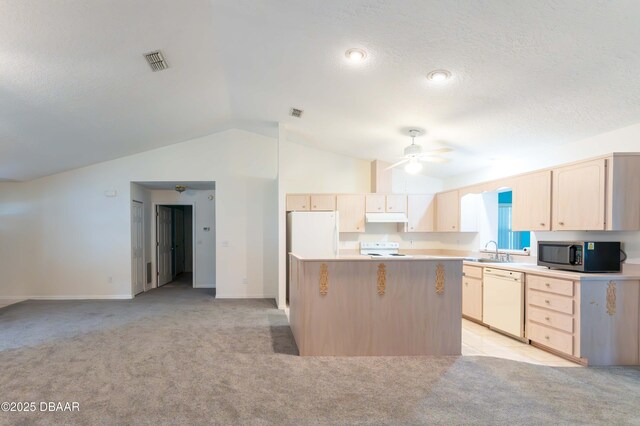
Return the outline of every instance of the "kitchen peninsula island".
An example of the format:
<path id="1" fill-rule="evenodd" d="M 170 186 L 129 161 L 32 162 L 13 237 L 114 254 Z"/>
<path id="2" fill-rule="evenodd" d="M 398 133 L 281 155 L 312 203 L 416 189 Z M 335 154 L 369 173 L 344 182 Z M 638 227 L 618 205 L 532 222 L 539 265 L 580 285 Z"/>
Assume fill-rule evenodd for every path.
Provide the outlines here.
<path id="1" fill-rule="evenodd" d="M 327 259 L 307 259 L 290 253 L 290 286 L 289 291 L 290 325 L 301 356 L 366 356 L 461 355 L 461 296 L 462 258 L 419 256 L 408 258 L 372 258 L 368 256 L 343 256 Z"/>

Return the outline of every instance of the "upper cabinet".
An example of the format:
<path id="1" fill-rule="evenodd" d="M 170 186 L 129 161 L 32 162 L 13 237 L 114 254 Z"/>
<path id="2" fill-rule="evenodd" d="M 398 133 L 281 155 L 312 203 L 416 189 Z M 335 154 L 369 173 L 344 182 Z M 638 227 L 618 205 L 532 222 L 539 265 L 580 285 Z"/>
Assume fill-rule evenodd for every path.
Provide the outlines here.
<path id="1" fill-rule="evenodd" d="M 385 213 L 385 195 L 377 194 L 368 194 L 365 196 L 366 208 L 366 213 Z"/>
<path id="2" fill-rule="evenodd" d="M 455 190 L 436 194 L 436 224 L 435 228 L 436 232 L 459 232 L 459 227 L 460 215 L 459 196 L 458 191 Z"/>
<path id="3" fill-rule="evenodd" d="M 310 211 L 310 195 L 286 195 L 286 211 Z"/>
<path id="4" fill-rule="evenodd" d="M 607 176 L 607 187 L 606 230 L 640 230 L 640 155 L 626 154 L 615 154 L 608 159 Z"/>
<path id="5" fill-rule="evenodd" d="M 366 194 L 366 213 L 383 213 L 406 212 L 407 208 L 407 196 L 403 194 L 392 195 L 374 194 Z"/>
<path id="6" fill-rule="evenodd" d="M 407 195 L 399 194 L 395 195 L 386 195 L 386 212 L 390 213 L 399 212 L 407 212 Z"/>
<path id="7" fill-rule="evenodd" d="M 435 206 L 435 195 L 410 195 L 407 196 L 407 212 L 408 222 L 404 231 L 411 232 L 434 232 Z"/>
<path id="8" fill-rule="evenodd" d="M 640 230 L 640 155 L 631 153 L 625 154 L 614 154 L 608 157 L 592 160 L 554 169 L 552 178 L 553 184 L 552 210 L 553 214 L 552 230 Z"/>
<path id="9" fill-rule="evenodd" d="M 553 169 L 553 184 L 552 199 L 553 219 L 552 230 L 605 230 L 607 162 L 605 158 Z"/>
<path id="10" fill-rule="evenodd" d="M 365 195 L 355 194 L 357 195 L 337 195 L 336 199 L 337 209 L 339 213 L 339 232 L 365 232 L 365 206 L 366 200 Z"/>
<path id="11" fill-rule="evenodd" d="M 552 178 L 551 171 L 549 170 L 517 177 L 513 183 L 512 218 L 512 231 L 549 231 L 551 228 L 551 186 Z"/>
<path id="12" fill-rule="evenodd" d="M 336 196 L 331 194 L 321 194 L 313 195 L 313 193 L 310 197 L 310 205 L 312 211 L 332 211 L 336 210 Z"/>

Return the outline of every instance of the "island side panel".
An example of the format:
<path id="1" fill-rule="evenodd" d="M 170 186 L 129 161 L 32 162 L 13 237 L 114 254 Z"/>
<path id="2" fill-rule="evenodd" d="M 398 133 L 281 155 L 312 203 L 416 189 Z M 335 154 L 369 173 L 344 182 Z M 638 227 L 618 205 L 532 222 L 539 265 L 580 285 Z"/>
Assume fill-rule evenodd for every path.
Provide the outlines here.
<path id="1" fill-rule="evenodd" d="M 302 292 L 304 291 L 304 286 L 301 286 L 301 274 L 303 273 L 304 263 L 300 261 L 297 257 L 290 255 L 289 270 L 289 320 L 291 329 L 300 354 L 301 352 L 300 348 L 304 345 L 303 318 L 301 304 L 304 299 Z"/>
<path id="2" fill-rule="evenodd" d="M 386 286 L 384 294 L 375 293 L 372 308 L 374 315 L 372 325 L 373 353 L 377 355 L 461 355 L 461 286 L 457 285 L 461 280 L 462 261 L 423 261 L 415 260 L 406 262 L 381 262 L 386 272 Z M 439 294 L 436 289 L 436 273 L 437 265 L 442 265 L 443 273 L 443 292 Z"/>
<path id="3" fill-rule="evenodd" d="M 301 355 L 352 356 L 383 355 L 460 355 L 461 315 L 461 288 L 458 284 L 461 279 L 462 262 L 454 260 L 405 260 L 399 261 L 303 261 L 304 271 L 299 277 L 305 290 L 301 313 L 303 328 L 300 332 L 304 337 L 299 347 Z M 321 295 L 319 289 L 320 270 L 323 263 L 327 265 L 328 277 L 327 294 Z M 443 265 L 444 291 L 441 295 L 436 292 L 436 269 L 438 264 Z M 379 287 L 379 266 L 383 264 L 384 292 Z"/>
<path id="4" fill-rule="evenodd" d="M 588 364 L 592 366 L 605 365 L 640 365 L 639 333 L 640 281 L 625 281 L 607 280 L 605 281 L 589 281 L 581 282 L 580 320 L 581 356 L 588 359 Z"/>
<path id="5" fill-rule="evenodd" d="M 368 290 L 375 281 L 376 273 L 369 261 L 307 261 L 305 265 L 304 279 L 306 288 L 305 298 L 303 302 L 306 346 L 300 351 L 301 355 L 347 356 L 371 354 L 371 330 L 372 312 L 370 308 L 373 292 Z M 328 277 L 327 295 L 320 294 L 319 287 L 320 270 L 323 264 L 327 265 Z"/>

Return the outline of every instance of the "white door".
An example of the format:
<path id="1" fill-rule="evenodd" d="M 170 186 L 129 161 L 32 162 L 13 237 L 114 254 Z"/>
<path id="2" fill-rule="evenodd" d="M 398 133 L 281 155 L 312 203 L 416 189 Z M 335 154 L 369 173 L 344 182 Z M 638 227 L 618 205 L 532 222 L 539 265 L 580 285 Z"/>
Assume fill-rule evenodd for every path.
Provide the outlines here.
<path id="1" fill-rule="evenodd" d="M 171 216 L 172 212 L 169 207 L 157 206 L 156 222 L 157 224 L 157 276 L 158 280 L 157 285 L 159 287 L 172 281 L 172 270 L 171 265 L 172 261 L 171 256 L 172 247 L 171 234 Z"/>
<path id="2" fill-rule="evenodd" d="M 174 268 L 174 277 L 184 272 L 185 256 L 184 212 L 180 210 L 173 210 L 174 218 L 174 234 L 173 238 L 174 246 L 174 259 L 175 263 Z"/>
<path id="3" fill-rule="evenodd" d="M 144 242 L 143 211 L 143 203 L 136 201 L 132 201 L 132 245 L 131 249 L 132 255 L 132 287 L 133 295 L 139 294 L 145 290 L 144 285 L 144 259 L 143 246 Z"/>

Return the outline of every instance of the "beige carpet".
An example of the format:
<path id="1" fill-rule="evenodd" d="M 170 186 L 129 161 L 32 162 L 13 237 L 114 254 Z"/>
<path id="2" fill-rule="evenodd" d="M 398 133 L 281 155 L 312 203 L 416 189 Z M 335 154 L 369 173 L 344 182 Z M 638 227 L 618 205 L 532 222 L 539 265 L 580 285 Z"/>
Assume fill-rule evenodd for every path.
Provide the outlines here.
<path id="1" fill-rule="evenodd" d="M 83 301 L 61 302 L 28 301 L 0 309 L 0 401 L 78 401 L 81 412 L 63 413 L 30 413 L 0 412 L 1 424 L 278 424 L 295 425 L 318 424 L 531 424 L 640 424 L 640 370 L 631 368 L 586 369 L 545 367 L 485 357 L 299 358 L 285 317 L 270 300 L 214 300 L 208 291 L 185 288 L 162 288 L 142 295 L 131 301 Z"/>

